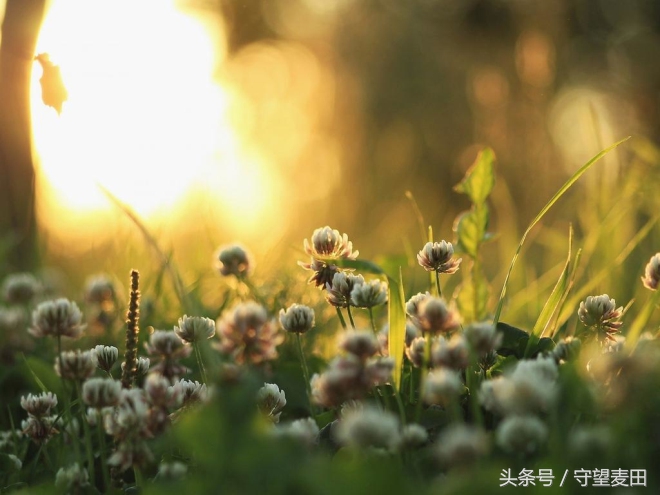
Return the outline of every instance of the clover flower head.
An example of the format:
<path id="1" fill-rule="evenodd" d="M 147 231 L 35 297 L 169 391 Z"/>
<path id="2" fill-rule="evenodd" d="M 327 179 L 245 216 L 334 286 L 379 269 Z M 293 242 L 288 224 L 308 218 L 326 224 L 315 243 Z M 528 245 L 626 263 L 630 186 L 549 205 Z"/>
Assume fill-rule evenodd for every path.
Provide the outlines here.
<path id="1" fill-rule="evenodd" d="M 465 334 L 455 334 L 449 340 L 441 336 L 434 339 L 432 345 L 431 358 L 431 362 L 434 367 L 443 367 L 455 370 L 462 370 L 466 369 L 469 363 L 469 346 Z"/>
<path id="2" fill-rule="evenodd" d="M 26 324 L 26 319 L 24 311 L 20 308 L 16 307 L 10 308 L 0 308 L 0 333 L 5 334 L 10 336 L 17 333 L 20 330 L 25 328 Z"/>
<path id="3" fill-rule="evenodd" d="M 348 332 L 343 335 L 339 348 L 363 360 L 373 356 L 377 353 L 379 348 L 377 339 L 371 332 L 362 330 L 360 331 Z"/>
<path id="4" fill-rule="evenodd" d="M 463 385 L 460 376 L 456 371 L 443 368 L 435 369 L 428 373 L 422 393 L 424 401 L 429 404 L 435 404 L 445 406 L 458 397 L 463 389 Z"/>
<path id="5" fill-rule="evenodd" d="M 443 240 L 439 242 L 428 242 L 417 255 L 418 262 L 427 272 L 435 271 L 439 273 L 453 274 L 458 270 L 462 259 L 453 259 L 454 249 L 451 243 Z"/>
<path id="6" fill-rule="evenodd" d="M 298 262 L 299 266 L 307 270 L 315 271 L 314 275 L 309 279 L 309 283 L 313 283 L 322 289 L 326 288 L 327 284 L 331 283 L 333 276 L 340 270 L 337 266 L 327 261 L 329 260 L 346 259 L 356 259 L 360 252 L 352 250 L 352 243 L 348 240 L 348 236 L 327 226 L 315 230 L 311 239 L 311 243 L 305 238 L 303 246 L 307 254 L 311 256 L 310 263 Z"/>
<path id="7" fill-rule="evenodd" d="M 91 304 L 104 305 L 113 305 L 116 298 L 116 289 L 114 281 L 109 276 L 101 274 L 89 278 L 85 285 L 85 301 Z"/>
<path id="8" fill-rule="evenodd" d="M 389 451 L 396 450 L 400 442 L 400 426 L 397 416 L 387 411 L 383 411 L 370 407 L 366 407 L 362 410 L 346 414 L 337 425 L 336 438 L 341 444 L 362 449 L 374 448 Z"/>
<path id="9" fill-rule="evenodd" d="M 336 272 L 332 279 L 332 283 L 326 285 L 327 293 L 326 298 L 331 305 L 340 308 L 345 308 L 352 304 L 351 301 L 351 295 L 354 289 L 365 283 L 362 275 L 355 275 L 351 273 L 343 272 Z"/>
<path id="10" fill-rule="evenodd" d="M 216 330 L 215 323 L 212 319 L 203 317 L 185 315 L 178 320 L 178 326 L 173 327 L 175 334 L 182 340 L 187 343 L 199 342 L 203 340 L 212 338 L 215 334 Z"/>
<path id="11" fill-rule="evenodd" d="M 424 362 L 424 356 L 426 345 L 426 337 L 416 337 L 405 350 L 405 354 L 413 365 L 413 366 L 418 367 L 422 367 Z"/>
<path id="12" fill-rule="evenodd" d="M 645 268 L 645 275 L 641 279 L 645 287 L 651 290 L 657 290 L 658 286 L 660 282 L 660 252 L 652 256 Z"/>
<path id="13" fill-rule="evenodd" d="M 217 267 L 222 276 L 234 276 L 240 279 L 248 275 L 252 270 L 254 265 L 252 258 L 244 247 L 238 244 L 233 244 L 219 248 L 217 256 Z"/>
<path id="14" fill-rule="evenodd" d="M 101 409 L 107 407 L 115 407 L 119 402 L 121 391 L 121 385 L 119 382 L 109 378 L 91 378 L 84 382 L 82 390 L 82 399 L 85 404 L 96 409 Z"/>
<path id="15" fill-rule="evenodd" d="M 306 446 L 311 447 L 318 443 L 320 431 L 315 421 L 311 418 L 302 418 L 281 426 L 273 431 L 277 436 L 289 438 Z"/>
<path id="16" fill-rule="evenodd" d="M 398 448 L 401 450 L 408 450 L 420 447 L 426 443 L 429 437 L 426 429 L 418 424 L 412 423 L 404 426 L 401 431 Z"/>
<path id="17" fill-rule="evenodd" d="M 32 313 L 32 325 L 29 332 L 36 337 L 52 336 L 59 337 L 79 338 L 84 327 L 82 324 L 82 314 L 76 304 L 64 298 L 61 298 L 53 301 L 46 301 L 39 304 Z"/>
<path id="18" fill-rule="evenodd" d="M 431 297 L 431 293 L 427 292 L 425 293 L 419 293 L 413 296 L 407 301 L 406 306 L 406 312 L 414 321 L 418 318 L 419 314 L 419 308 L 422 302 Z"/>
<path id="19" fill-rule="evenodd" d="M 6 302 L 10 304 L 18 304 L 22 305 L 30 303 L 41 290 L 41 286 L 35 277 L 29 273 L 15 273 L 6 277 L 2 285 L 2 293 Z"/>
<path id="20" fill-rule="evenodd" d="M 280 418 L 281 412 L 286 404 L 285 392 L 279 388 L 276 384 L 264 383 L 264 385 L 257 393 L 257 404 L 260 411 L 267 419 L 274 423 L 278 423 Z"/>
<path id="21" fill-rule="evenodd" d="M 448 306 L 444 299 L 436 297 L 430 297 L 423 300 L 418 307 L 418 315 L 416 318 L 416 323 L 423 333 L 433 335 L 450 332 L 460 325 L 460 318 L 458 312 L 452 305 Z"/>
<path id="22" fill-rule="evenodd" d="M 196 381 L 191 381 L 182 379 L 172 386 L 172 393 L 177 396 L 181 397 L 182 405 L 184 407 L 189 407 L 201 403 L 206 402 L 209 396 L 207 386 Z"/>
<path id="23" fill-rule="evenodd" d="M 156 330 L 150 335 L 148 344 L 144 344 L 149 355 L 155 356 L 159 356 L 162 358 L 173 358 L 186 357 L 191 352 L 191 348 L 184 345 L 184 343 L 174 331 L 166 330 Z"/>
<path id="24" fill-rule="evenodd" d="M 97 345 L 91 351 L 94 359 L 98 368 L 105 372 L 109 372 L 116 362 L 118 358 L 119 352 L 117 348 L 113 346 Z"/>
<path id="25" fill-rule="evenodd" d="M 74 351 L 65 351 L 61 353 L 60 357 L 56 357 L 55 362 L 55 369 L 57 374 L 66 379 L 82 382 L 93 375 L 96 369 L 96 363 L 91 351 L 84 351 L 76 350 Z"/>
<path id="26" fill-rule="evenodd" d="M 506 418 L 499 424 L 495 436 L 497 445 L 507 452 L 514 453 L 532 454 L 538 450 L 543 444 L 547 438 L 548 434 L 548 430 L 545 424 L 536 416 L 520 416 L 514 415 Z"/>
<path id="27" fill-rule="evenodd" d="M 488 450 L 488 438 L 484 431 L 474 427 L 461 424 L 454 424 L 445 429 L 436 442 L 435 453 L 440 463 L 448 467 L 460 467 L 472 465 L 479 458 L 487 454 Z"/>
<path id="28" fill-rule="evenodd" d="M 41 418 L 50 414 L 52 409 L 56 408 L 58 401 L 56 395 L 50 392 L 44 392 L 38 395 L 31 394 L 21 397 L 20 405 L 29 414 L 37 418 Z"/>
<path id="29" fill-rule="evenodd" d="M 485 356 L 489 353 L 498 349 L 502 341 L 502 334 L 498 333 L 494 325 L 488 322 L 476 322 L 466 326 L 464 330 L 465 337 L 474 351 L 481 357 Z"/>
<path id="30" fill-rule="evenodd" d="M 581 341 L 574 337 L 570 336 L 557 343 L 556 347 L 553 349 L 552 353 L 558 363 L 575 359 L 579 355 L 581 347 Z"/>
<path id="31" fill-rule="evenodd" d="M 81 467 L 78 463 L 75 463 L 67 468 L 60 468 L 56 474 L 55 485 L 59 488 L 67 493 L 80 493 L 82 489 L 90 486 L 88 473 L 86 469 Z"/>
<path id="32" fill-rule="evenodd" d="M 585 301 L 581 301 L 577 316 L 584 325 L 597 331 L 597 336 L 601 341 L 614 339 L 614 335 L 622 325 L 620 319 L 623 313 L 623 307 L 617 307 L 614 299 L 609 297 L 607 294 L 596 296 L 588 296 Z"/>
<path id="33" fill-rule="evenodd" d="M 315 323 L 315 317 L 314 310 L 307 306 L 299 304 L 292 304 L 289 308 L 280 310 L 279 317 L 280 324 L 284 330 L 290 333 L 304 334 L 314 327 Z"/>
<path id="34" fill-rule="evenodd" d="M 157 477 L 160 480 L 171 480 L 171 481 L 184 479 L 187 474 L 189 468 L 183 463 L 176 461 L 168 463 L 163 462 L 159 465 Z"/>
<path id="35" fill-rule="evenodd" d="M 284 335 L 278 329 L 274 322 L 269 317 L 265 308 L 254 302 L 245 302 L 237 305 L 218 320 L 217 327 L 221 340 L 218 347 L 221 352 L 232 356 L 237 364 L 251 363 L 256 364 L 275 359 L 278 355 L 277 346 L 282 343 Z"/>
<path id="36" fill-rule="evenodd" d="M 387 299 L 387 284 L 377 279 L 354 286 L 350 294 L 350 305 L 360 308 L 370 308 L 381 305 L 386 303 Z"/>
<path id="37" fill-rule="evenodd" d="M 37 417 L 32 415 L 28 415 L 27 419 L 22 421 L 21 424 L 22 433 L 33 440 L 36 444 L 41 445 L 49 441 L 58 431 L 55 426 L 55 416 L 49 416 Z"/>
<path id="38" fill-rule="evenodd" d="M 156 373 L 152 373 L 147 376 L 143 387 L 147 401 L 153 406 L 165 409 L 177 407 L 182 403 L 183 399 L 182 394 L 183 392 L 181 388 L 175 388 L 171 386 L 169 380 L 162 376 Z"/>

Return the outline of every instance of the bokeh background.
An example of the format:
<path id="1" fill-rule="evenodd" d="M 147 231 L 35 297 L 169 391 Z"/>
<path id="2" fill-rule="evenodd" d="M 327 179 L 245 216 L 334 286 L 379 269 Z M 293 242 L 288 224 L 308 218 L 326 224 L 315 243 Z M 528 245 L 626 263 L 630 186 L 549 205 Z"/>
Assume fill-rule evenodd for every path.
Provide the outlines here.
<path id="1" fill-rule="evenodd" d="M 576 229 L 576 245 L 585 249 L 578 283 L 594 282 L 590 293 L 608 292 L 624 304 L 638 295 L 643 267 L 660 243 L 654 216 L 658 211 L 660 68 L 660 4 L 653 0 L 278 0 L 94 1 L 54 0 L 47 7 L 36 48 L 58 63 L 70 94 L 61 116 L 40 102 L 39 67 L 34 65 L 31 90 L 34 161 L 37 170 L 36 201 L 42 274 L 65 291 L 77 295 L 87 275 L 103 271 L 125 279 L 130 267 L 141 269 L 146 285 L 160 273 L 162 262 L 131 219 L 100 190 L 99 184 L 134 212 L 180 269 L 185 283 L 218 298 L 219 275 L 212 270 L 214 250 L 220 245 L 239 240 L 255 254 L 258 281 L 286 272 L 293 282 L 307 277 L 294 263 L 302 257 L 302 239 L 326 224 L 347 233 L 363 258 L 404 267 L 410 291 L 422 290 L 426 279 L 413 258 L 424 242 L 407 190 L 411 192 L 436 238 L 452 239 L 454 218 L 470 204 L 453 190 L 484 145 L 492 147 L 497 157 L 497 183 L 490 202 L 495 240 L 484 248 L 484 268 L 497 294 L 517 242 L 528 223 L 569 176 L 600 149 L 630 134 L 634 138 L 606 157 L 571 190 L 533 232 L 514 273 L 504 319 L 524 326 L 534 322 L 565 261 L 569 223 Z M 634 235 L 647 226 L 642 239 Z"/>

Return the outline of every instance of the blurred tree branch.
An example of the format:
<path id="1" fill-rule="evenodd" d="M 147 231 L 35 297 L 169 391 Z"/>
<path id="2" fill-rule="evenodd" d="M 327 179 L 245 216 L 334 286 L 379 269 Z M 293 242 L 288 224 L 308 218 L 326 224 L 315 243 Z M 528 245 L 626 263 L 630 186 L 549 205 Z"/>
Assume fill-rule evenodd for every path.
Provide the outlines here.
<path id="1" fill-rule="evenodd" d="M 29 270 L 34 268 L 37 262 L 37 237 L 34 204 L 34 190 L 35 174 L 32 156 L 30 108 L 30 80 L 37 40 L 45 9 L 45 0 L 7 0 L 4 19 L 2 25 L 2 42 L 0 46 L 0 240 L 4 244 L 9 243 L 8 255 L 4 267 L 0 267 L 0 271 L 11 270 Z"/>

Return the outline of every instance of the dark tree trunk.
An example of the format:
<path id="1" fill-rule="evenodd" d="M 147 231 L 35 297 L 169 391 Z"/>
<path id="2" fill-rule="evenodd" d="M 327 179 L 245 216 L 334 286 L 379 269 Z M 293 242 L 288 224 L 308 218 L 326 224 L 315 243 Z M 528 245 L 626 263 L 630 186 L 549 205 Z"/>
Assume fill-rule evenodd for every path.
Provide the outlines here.
<path id="1" fill-rule="evenodd" d="M 0 47 L 0 246 L 9 248 L 5 259 L 0 258 L 0 272 L 35 269 L 37 262 L 37 233 L 34 206 L 35 198 L 34 194 L 35 172 L 32 158 L 30 104 L 30 80 L 37 39 L 45 10 L 45 0 L 7 0 L 2 28 L 2 37 Z"/>

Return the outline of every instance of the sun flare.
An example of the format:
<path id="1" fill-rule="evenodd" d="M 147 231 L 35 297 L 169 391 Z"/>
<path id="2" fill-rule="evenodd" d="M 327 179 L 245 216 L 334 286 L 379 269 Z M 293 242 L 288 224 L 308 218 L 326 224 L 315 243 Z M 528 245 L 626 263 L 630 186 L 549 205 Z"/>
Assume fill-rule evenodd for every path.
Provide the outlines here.
<path id="1" fill-rule="evenodd" d="M 40 67 L 34 66 L 32 112 L 35 147 L 40 164 L 43 214 L 70 219 L 107 210 L 112 207 L 99 185 L 146 217 L 165 215 L 191 195 L 201 197 L 219 207 L 229 205 L 241 207 L 243 223 L 259 215 L 268 199 L 267 180 L 258 159 L 245 150 L 226 116 L 231 93 L 214 81 L 213 72 L 223 54 L 220 34 L 197 19 L 180 11 L 173 1 L 152 0 L 136 2 L 103 0 L 54 2 L 44 22 L 38 43 L 38 53 L 46 51 L 60 68 L 69 96 L 61 116 L 40 101 Z"/>

